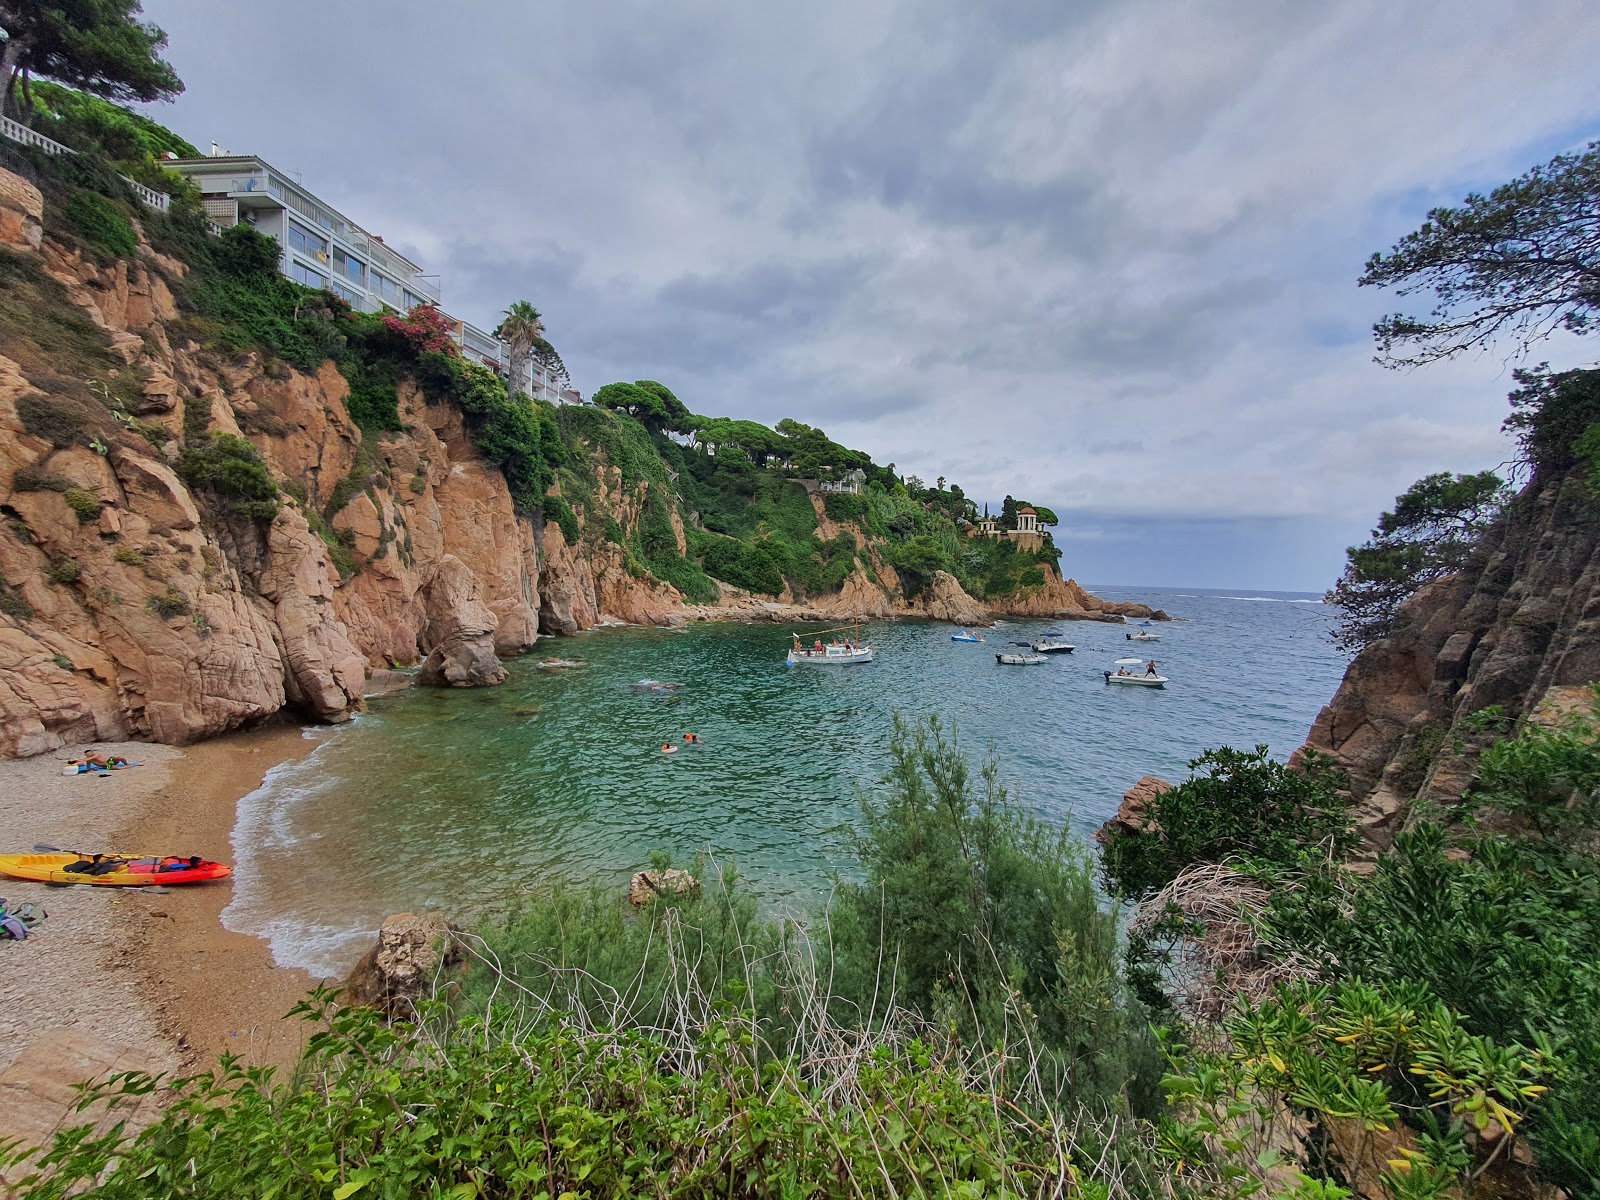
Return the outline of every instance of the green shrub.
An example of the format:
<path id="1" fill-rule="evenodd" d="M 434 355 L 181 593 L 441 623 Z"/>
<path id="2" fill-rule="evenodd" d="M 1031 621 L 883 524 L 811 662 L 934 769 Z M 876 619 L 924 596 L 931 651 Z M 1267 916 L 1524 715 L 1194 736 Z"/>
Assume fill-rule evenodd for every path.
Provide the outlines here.
<path id="1" fill-rule="evenodd" d="M 107 414 L 103 408 L 92 402 L 68 395 L 42 395 L 30 393 L 19 398 L 14 407 L 26 433 L 48 442 L 57 448 L 83 445 L 99 434 L 109 432 Z"/>
<path id="2" fill-rule="evenodd" d="M 1041 1121 L 1007 1103 L 987 1086 L 998 1068 L 993 1055 L 911 1037 L 890 1040 L 838 1062 L 769 1061 L 751 1052 L 751 1024 L 734 1010 L 686 1037 L 669 1030 L 586 1031 L 549 1016 L 512 1026 L 496 1020 L 388 1027 L 369 1009 L 334 1010 L 326 992 L 304 1007 L 319 1021 L 300 1088 L 276 1082 L 270 1069 L 246 1069 L 236 1060 L 187 1084 L 151 1128 L 131 1137 L 120 1123 L 104 1135 L 85 1129 L 58 1132 L 47 1162 L 56 1168 L 53 1179 L 22 1178 L 18 1195 L 35 1198 L 92 1193 L 119 1198 L 269 1195 L 295 1200 L 330 1197 L 627 1197 L 852 1200 L 879 1195 L 907 1198 L 1057 1195 L 1066 1179 L 1083 1180 L 1071 1194 L 1108 1200 L 1155 1194 L 1161 1183 L 1129 1137 L 1087 1115 L 1069 1122 Z M 156 1081 L 136 1074 L 101 1086 L 99 1095 L 144 1096 Z M 25 1151 L 0 1158 L 9 1179 L 24 1176 Z"/>
<path id="3" fill-rule="evenodd" d="M 1156 1110 L 1159 1061 L 1141 1011 L 1123 985 L 1118 922 L 1101 904 L 1090 855 L 1067 828 L 1051 828 L 1023 812 L 1000 783 L 997 762 L 984 763 L 975 782 L 963 754 L 934 717 L 912 726 L 896 716 L 889 746 L 889 768 L 881 798 L 864 798 L 856 855 L 864 878 L 840 884 L 832 920 L 836 987 L 867 1012 L 877 989 L 892 984 L 899 1002 L 949 1025 L 974 1044 L 1007 1045 L 1033 1059 L 1045 1093 L 1060 1098 L 1126 1098 L 1146 1114 Z"/>
<path id="4" fill-rule="evenodd" d="M 71 672 L 74 669 L 72 661 L 64 655 L 56 654 L 52 660 L 57 667 L 65 671 Z"/>
<path id="5" fill-rule="evenodd" d="M 48 581 L 54 584 L 66 585 L 76 582 L 81 576 L 81 566 L 77 559 L 68 557 L 55 561 L 47 575 Z"/>
<path id="6" fill-rule="evenodd" d="M 115 561 L 122 564 L 144 568 L 147 561 L 146 554 L 141 550 L 130 547 L 118 547 L 115 551 L 113 556 Z"/>
<path id="7" fill-rule="evenodd" d="M 190 486 L 210 494 L 230 512 L 247 520 L 270 522 L 278 511 L 278 489 L 259 453 L 251 443 L 235 435 L 218 432 L 212 435 L 208 445 L 186 447 L 180 458 L 176 473 Z"/>
<path id="8" fill-rule="evenodd" d="M 66 203 L 63 214 L 97 258 L 104 260 L 132 257 L 137 248 L 137 236 L 130 221 L 118 207 L 104 197 L 88 191 L 76 191 Z"/>
<path id="9" fill-rule="evenodd" d="M 574 545 L 578 543 L 580 532 L 577 516 L 565 499 L 560 496 L 550 495 L 543 499 L 543 514 L 546 521 L 553 521 L 558 525 L 567 544 Z"/>
<path id="10" fill-rule="evenodd" d="M 0 613 L 15 620 L 32 620 L 34 612 L 21 595 L 8 581 L 0 577 Z"/>
<path id="11" fill-rule="evenodd" d="M 170 586 L 162 595 L 150 598 L 147 604 L 148 608 L 164 619 L 169 620 L 188 615 L 192 612 L 192 605 L 184 594 Z"/>
<path id="12" fill-rule="evenodd" d="M 1336 791 L 1342 780 L 1323 756 L 1309 756 L 1302 769 L 1292 770 L 1269 758 L 1266 745 L 1258 745 L 1252 753 L 1224 747 L 1208 751 L 1189 763 L 1192 778 L 1153 799 L 1146 809 L 1147 828 L 1136 833 L 1113 831 L 1104 847 L 1102 864 L 1112 890 L 1129 898 L 1147 894 L 1169 884 L 1185 866 L 1237 857 L 1263 864 L 1294 866 L 1305 848 L 1322 844 L 1335 853 L 1343 853 L 1355 845 L 1347 812 Z"/>
<path id="13" fill-rule="evenodd" d="M 88 524 L 98 519 L 101 505 L 98 496 L 85 490 L 74 487 L 66 490 L 63 494 L 65 500 L 74 513 L 80 525 Z"/>

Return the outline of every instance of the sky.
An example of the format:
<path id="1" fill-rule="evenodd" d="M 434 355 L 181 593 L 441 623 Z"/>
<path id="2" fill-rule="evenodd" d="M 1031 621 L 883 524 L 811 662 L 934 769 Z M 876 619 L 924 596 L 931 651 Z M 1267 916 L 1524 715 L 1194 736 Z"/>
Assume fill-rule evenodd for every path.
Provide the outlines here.
<path id="1" fill-rule="evenodd" d="M 1600 136 L 1600 29 L 1591 0 L 1344 0 L 1331 4 L 1219 0 L 817 0 L 805 5 L 596 0 L 580 5 L 469 0 L 446 6 L 403 0 L 280 0 L 269 6 L 145 0 L 145 15 L 166 29 L 186 94 L 149 112 L 201 147 L 260 155 L 440 276 L 445 309 L 489 328 L 511 300 L 532 300 L 583 393 L 615 380 L 660 379 L 698 414 L 803 421 L 927 481 L 943 476 L 995 507 L 1007 493 L 1054 509 L 1064 572 L 1086 582 L 1322 591 L 1393 497 L 1424 473 L 1492 468 L 1510 455 L 1499 429 L 1512 379 L 1502 354 L 1394 373 L 1372 363 L 1371 322 L 1405 302 L 1354 285 L 1366 259 L 1421 223 L 1426 213 Z M 1557 367 L 1592 361 L 1595 346 L 1570 338 L 1540 350 Z"/>

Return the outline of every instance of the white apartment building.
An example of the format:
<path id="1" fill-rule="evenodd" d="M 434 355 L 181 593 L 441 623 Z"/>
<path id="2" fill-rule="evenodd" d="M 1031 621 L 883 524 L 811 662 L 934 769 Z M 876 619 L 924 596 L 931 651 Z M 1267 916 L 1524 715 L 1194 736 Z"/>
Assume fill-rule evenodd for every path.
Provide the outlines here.
<path id="1" fill-rule="evenodd" d="M 441 294 L 437 276 L 425 274 L 422 268 L 257 156 L 214 155 L 210 157 L 170 161 L 164 164 L 188 177 L 200 190 L 207 215 L 224 228 L 242 222 L 280 242 L 280 271 L 290 279 L 305 286 L 329 290 L 363 313 L 390 309 L 404 313 L 421 304 L 439 305 Z M 508 347 L 492 334 L 447 314 L 463 355 L 506 376 L 510 360 Z M 518 390 L 553 403 L 583 403 L 581 394 L 530 363 Z"/>

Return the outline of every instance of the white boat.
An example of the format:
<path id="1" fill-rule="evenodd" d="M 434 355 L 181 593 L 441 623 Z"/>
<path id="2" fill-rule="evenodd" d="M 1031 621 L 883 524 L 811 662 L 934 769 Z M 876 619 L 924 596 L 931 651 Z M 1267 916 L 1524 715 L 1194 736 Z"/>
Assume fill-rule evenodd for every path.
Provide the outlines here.
<path id="1" fill-rule="evenodd" d="M 982 634 L 974 634 L 969 631 L 962 629 L 957 633 L 950 635 L 952 641 L 963 642 L 981 642 L 984 640 Z"/>
<path id="2" fill-rule="evenodd" d="M 1141 623 L 1136 632 L 1130 632 L 1124 635 L 1126 640 L 1136 642 L 1158 642 L 1162 640 L 1160 634 L 1152 632 L 1148 623 Z"/>
<path id="3" fill-rule="evenodd" d="M 802 645 L 799 634 L 792 634 L 793 642 L 786 659 L 786 666 L 811 665 L 841 666 L 871 663 L 875 658 L 874 648 L 861 644 L 857 639 L 859 626 L 836 630 L 823 630 L 822 634 L 851 632 L 852 636 L 842 640 L 835 638 L 825 643 L 818 635 L 809 649 Z"/>
<path id="4" fill-rule="evenodd" d="M 1169 682 L 1168 678 L 1155 672 L 1153 661 L 1147 664 L 1145 660 L 1134 658 L 1117 659 L 1114 665 L 1119 669 L 1115 672 L 1109 671 L 1103 672 L 1107 684 L 1160 688 Z M 1143 671 L 1134 670 L 1130 671 L 1129 667 L 1134 668 L 1144 667 Z"/>
<path id="5" fill-rule="evenodd" d="M 1037 653 L 1026 653 L 1002 652 L 995 655 L 997 662 L 1004 665 L 1038 665 L 1047 661 L 1045 655 Z"/>
<path id="6" fill-rule="evenodd" d="M 1072 653 L 1075 649 L 1075 645 L 1062 640 L 1059 634 L 1047 634 L 1042 637 L 1031 642 L 1030 647 L 1036 654 L 1051 654 Z"/>

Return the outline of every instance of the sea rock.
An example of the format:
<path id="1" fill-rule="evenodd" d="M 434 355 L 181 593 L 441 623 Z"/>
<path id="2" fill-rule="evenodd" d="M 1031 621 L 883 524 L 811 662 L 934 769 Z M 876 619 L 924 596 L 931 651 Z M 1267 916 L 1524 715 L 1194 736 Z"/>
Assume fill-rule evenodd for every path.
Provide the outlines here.
<path id="1" fill-rule="evenodd" d="M 992 624 L 992 618 L 987 608 L 967 594 L 953 575 L 941 570 L 936 572 L 924 591 L 916 600 L 914 611 L 931 619 L 945 621 L 964 626 Z"/>
<path id="2" fill-rule="evenodd" d="M 490 686 L 502 683 L 508 674 L 494 653 L 494 633 L 498 620 L 482 601 L 478 579 L 459 559 L 447 554 L 422 596 L 427 622 L 423 635 L 430 648 L 417 678 L 424 685 L 464 687 Z"/>
<path id="3" fill-rule="evenodd" d="M 1173 789 L 1175 785 L 1158 777 L 1147 775 L 1139 779 L 1124 795 L 1115 815 L 1101 826 L 1095 835 L 1097 841 L 1105 845 L 1113 836 L 1134 834 L 1151 831 L 1159 831 L 1159 825 L 1148 817 L 1148 806 L 1159 796 Z"/>
<path id="4" fill-rule="evenodd" d="M 374 944 L 345 981 L 343 996 L 347 1005 L 374 1008 L 392 1021 L 414 1019 L 421 1003 L 438 995 L 451 982 L 452 969 L 465 961 L 459 928 L 436 913 L 402 913 L 384 919 Z"/>
<path id="5" fill-rule="evenodd" d="M 629 902 L 636 907 L 641 907 L 664 895 L 683 893 L 699 889 L 699 883 L 688 871 L 670 868 L 663 871 L 647 870 L 635 874 L 630 881 L 628 892 Z"/>
<path id="6" fill-rule="evenodd" d="M 1105 601 L 1092 595 L 1071 579 L 1064 580 L 1050 565 L 1041 565 L 1045 581 L 1042 585 L 992 603 L 989 608 L 996 615 L 1071 620 L 1119 622 L 1124 618 L 1171 620 L 1168 615 L 1140 603 Z"/>

